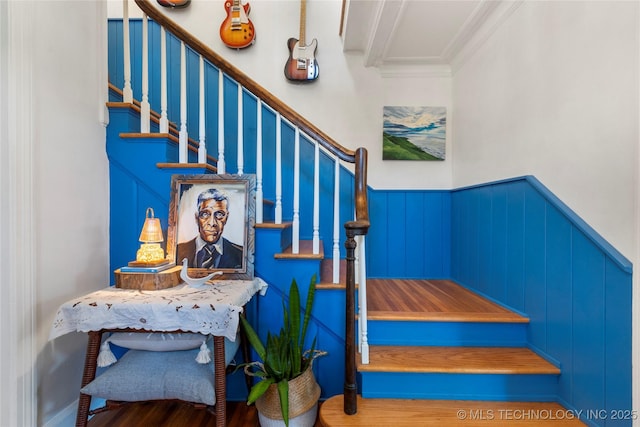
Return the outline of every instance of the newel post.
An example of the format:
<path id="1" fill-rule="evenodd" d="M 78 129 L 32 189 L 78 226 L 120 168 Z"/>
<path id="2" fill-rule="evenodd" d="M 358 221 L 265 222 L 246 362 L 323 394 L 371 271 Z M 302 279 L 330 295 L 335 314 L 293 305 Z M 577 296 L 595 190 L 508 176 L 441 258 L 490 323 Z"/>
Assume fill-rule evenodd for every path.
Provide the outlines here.
<path id="1" fill-rule="evenodd" d="M 344 414 L 353 415 L 357 413 L 356 355 L 355 314 L 356 294 L 355 283 L 355 252 L 357 245 L 355 235 L 366 235 L 370 225 L 368 213 L 367 190 L 367 151 L 363 148 L 357 148 L 354 158 L 355 168 L 355 202 L 356 220 L 345 223 L 346 239 L 345 243 L 346 251 L 346 316 L 345 323 L 346 327 L 345 336 L 345 372 L 344 395 Z"/>
<path id="2" fill-rule="evenodd" d="M 345 362 L 344 403 L 344 413 L 350 415 L 356 414 L 357 410 L 356 358 L 355 331 L 355 251 L 357 244 L 355 238 L 356 230 L 346 226 L 346 239 L 345 243 L 346 251 L 346 299 Z"/>

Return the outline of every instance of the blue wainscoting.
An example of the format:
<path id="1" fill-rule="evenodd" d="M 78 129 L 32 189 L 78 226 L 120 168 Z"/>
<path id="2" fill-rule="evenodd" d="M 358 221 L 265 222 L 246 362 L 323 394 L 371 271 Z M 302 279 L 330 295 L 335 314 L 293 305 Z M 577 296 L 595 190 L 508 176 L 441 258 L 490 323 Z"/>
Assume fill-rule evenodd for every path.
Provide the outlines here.
<path id="1" fill-rule="evenodd" d="M 631 425 L 631 419 L 613 419 L 614 411 L 632 410 L 631 376 L 632 264 L 556 197 L 533 176 L 519 178 L 451 191 L 451 275 L 454 280 L 530 317 L 528 341 L 531 348 L 557 362 L 562 371 L 559 381 L 559 401 L 569 407 L 581 411 L 597 410 L 608 415 L 605 420 L 583 419 L 591 425 Z"/>
<path id="2" fill-rule="evenodd" d="M 450 278 L 451 220 L 451 195 L 449 190 L 370 190 L 368 194 L 371 227 L 366 238 L 367 264 L 367 276 L 373 278 Z"/>

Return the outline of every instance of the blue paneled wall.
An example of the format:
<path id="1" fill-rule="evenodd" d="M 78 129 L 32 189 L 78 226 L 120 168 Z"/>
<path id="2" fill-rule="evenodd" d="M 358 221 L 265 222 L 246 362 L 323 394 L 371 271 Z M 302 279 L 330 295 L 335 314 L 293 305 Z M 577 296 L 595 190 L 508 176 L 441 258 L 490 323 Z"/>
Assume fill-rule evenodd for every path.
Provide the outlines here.
<path id="1" fill-rule="evenodd" d="M 447 190 L 369 190 L 369 198 L 371 227 L 366 239 L 367 261 L 367 276 L 374 278 L 450 278 L 451 204 L 451 193 Z"/>
<path id="2" fill-rule="evenodd" d="M 557 362 L 562 370 L 559 387 L 560 398 L 568 407 L 580 410 L 604 410 L 611 416 L 613 410 L 631 410 L 631 380 L 632 268 L 630 262 L 619 253 L 532 176 L 456 190 L 451 193 L 451 254 L 452 278 L 460 283 L 531 317 L 528 339 L 531 348 Z M 605 425 L 630 425 L 630 419 L 614 420 L 609 416 Z"/>

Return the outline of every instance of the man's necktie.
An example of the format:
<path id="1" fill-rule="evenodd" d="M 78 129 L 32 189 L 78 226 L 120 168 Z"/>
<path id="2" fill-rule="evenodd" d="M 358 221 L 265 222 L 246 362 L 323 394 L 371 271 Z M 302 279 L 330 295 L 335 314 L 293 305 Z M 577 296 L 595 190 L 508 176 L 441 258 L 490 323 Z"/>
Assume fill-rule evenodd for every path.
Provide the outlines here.
<path id="1" fill-rule="evenodd" d="M 201 268 L 213 268 L 216 266 L 219 255 L 218 251 L 216 250 L 214 244 L 206 245 L 198 252 L 197 261 L 197 266 Z"/>

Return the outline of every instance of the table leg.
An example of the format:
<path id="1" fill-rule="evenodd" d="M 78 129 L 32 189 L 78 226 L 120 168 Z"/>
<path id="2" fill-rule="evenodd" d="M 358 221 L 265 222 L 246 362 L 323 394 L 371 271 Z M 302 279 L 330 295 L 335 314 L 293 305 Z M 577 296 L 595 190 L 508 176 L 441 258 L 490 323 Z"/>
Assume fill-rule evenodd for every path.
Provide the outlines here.
<path id="1" fill-rule="evenodd" d="M 226 378 L 225 355 L 225 344 L 223 336 L 214 336 L 214 361 L 215 377 L 214 381 L 215 385 L 215 392 L 216 402 L 215 406 L 216 420 L 216 427 L 226 427 Z"/>
<path id="2" fill-rule="evenodd" d="M 97 359 L 101 343 L 102 331 L 90 331 L 89 334 L 83 375 L 82 377 L 81 388 L 90 383 L 95 377 L 97 365 Z M 88 414 L 92 396 L 80 393 L 79 403 L 76 420 L 76 427 L 86 427 L 88 419 Z"/>
<path id="3" fill-rule="evenodd" d="M 250 360 L 250 347 L 244 328 L 240 327 L 240 342 L 243 358 L 243 362 L 247 364 Z M 244 372 L 245 383 L 247 388 L 247 396 L 250 392 L 252 387 L 253 382 L 251 377 Z M 246 310 L 246 305 L 240 315 L 241 316 L 245 316 Z"/>

